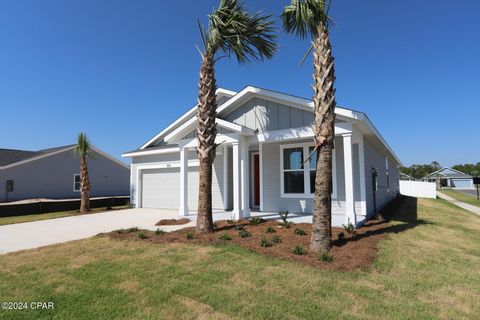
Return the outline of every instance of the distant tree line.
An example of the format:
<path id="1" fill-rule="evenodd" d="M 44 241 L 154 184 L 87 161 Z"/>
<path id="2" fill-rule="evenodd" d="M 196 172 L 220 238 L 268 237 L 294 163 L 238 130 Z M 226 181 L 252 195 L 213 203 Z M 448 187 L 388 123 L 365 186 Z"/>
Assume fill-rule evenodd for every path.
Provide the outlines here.
<path id="1" fill-rule="evenodd" d="M 401 172 L 410 176 L 416 179 L 420 179 L 442 168 L 439 162 L 434 161 L 429 164 L 414 164 L 409 167 L 401 167 L 400 170 Z M 460 164 L 452 166 L 451 168 L 462 172 L 468 174 L 475 176 L 480 175 L 480 161 L 475 164 Z"/>
<path id="2" fill-rule="evenodd" d="M 475 163 L 477 164 L 464 164 L 456 165 L 452 166 L 453 169 L 475 176 L 480 175 L 480 162 Z"/>

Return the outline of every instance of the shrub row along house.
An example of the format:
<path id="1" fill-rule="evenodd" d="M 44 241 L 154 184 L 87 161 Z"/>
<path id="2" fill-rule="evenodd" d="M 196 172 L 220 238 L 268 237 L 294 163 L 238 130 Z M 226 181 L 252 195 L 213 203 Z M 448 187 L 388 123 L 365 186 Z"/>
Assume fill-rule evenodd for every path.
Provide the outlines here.
<path id="1" fill-rule="evenodd" d="M 59 147 L 36 151 L 32 151 L 5 149 L 0 149 L 0 202 L 39 198 L 62 199 L 77 199 L 80 195 L 80 176 L 79 157 L 74 154 L 75 144 Z M 124 196 L 129 194 L 129 167 L 122 162 L 114 158 L 97 148 L 92 146 L 93 155 L 89 160 L 90 179 L 92 187 L 91 192 L 91 197 L 112 196 Z"/>
<path id="2" fill-rule="evenodd" d="M 316 158 L 306 161 L 313 148 L 313 132 L 311 126 L 314 118 L 312 101 L 279 92 L 249 86 L 237 93 L 223 89 L 217 89 L 217 125 L 219 132 L 216 139 L 218 144 L 213 177 L 213 209 L 231 211 L 233 218 L 249 217 L 252 210 L 271 213 L 287 210 L 293 213 L 312 213 Z M 399 159 L 364 113 L 344 108 L 336 107 L 335 142 L 333 162 L 332 223 L 336 227 L 349 221 L 358 225 L 397 196 L 399 192 Z M 131 171 L 131 201 L 139 208 L 177 209 L 182 217 L 197 209 L 198 193 L 198 160 L 195 148 L 197 144 L 196 136 L 197 106 L 195 106 L 139 148 L 122 156 L 132 158 Z"/>

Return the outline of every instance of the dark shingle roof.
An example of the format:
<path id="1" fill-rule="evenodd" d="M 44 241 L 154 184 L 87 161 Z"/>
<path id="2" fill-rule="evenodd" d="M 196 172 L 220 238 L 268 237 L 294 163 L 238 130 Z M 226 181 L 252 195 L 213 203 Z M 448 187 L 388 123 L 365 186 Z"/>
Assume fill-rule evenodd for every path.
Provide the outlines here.
<path id="1" fill-rule="evenodd" d="M 9 165 L 18 162 L 39 156 L 44 155 L 72 147 L 74 145 L 69 145 L 65 146 L 57 147 L 35 151 L 20 150 L 10 149 L 0 149 L 0 167 Z"/>

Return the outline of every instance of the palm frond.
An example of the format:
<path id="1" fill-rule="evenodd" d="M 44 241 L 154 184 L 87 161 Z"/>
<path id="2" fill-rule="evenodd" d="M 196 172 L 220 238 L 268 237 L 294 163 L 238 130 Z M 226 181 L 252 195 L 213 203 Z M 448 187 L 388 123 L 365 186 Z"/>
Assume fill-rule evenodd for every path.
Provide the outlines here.
<path id="1" fill-rule="evenodd" d="M 285 7 L 282 16 L 284 30 L 289 33 L 295 33 L 301 37 L 304 38 L 308 36 L 314 37 L 318 34 L 320 25 L 328 27 L 331 21 L 328 15 L 330 9 L 331 1 L 323 0 L 292 0 L 290 5 Z"/>
<path id="2" fill-rule="evenodd" d="M 79 133 L 76 140 L 76 144 L 74 149 L 74 153 L 80 156 L 84 156 L 86 157 L 90 156 L 92 151 L 91 146 L 91 144 L 86 134 L 84 133 Z"/>
<path id="3" fill-rule="evenodd" d="M 219 8 L 209 15 L 209 24 L 207 36 L 207 49 L 214 53 L 221 51 L 228 57 L 234 55 L 239 63 L 244 63 L 254 60 L 262 60 L 270 58 L 276 53 L 277 49 L 275 30 L 272 16 L 263 14 L 259 12 L 255 14 L 251 14 L 236 0 L 221 0 Z"/>

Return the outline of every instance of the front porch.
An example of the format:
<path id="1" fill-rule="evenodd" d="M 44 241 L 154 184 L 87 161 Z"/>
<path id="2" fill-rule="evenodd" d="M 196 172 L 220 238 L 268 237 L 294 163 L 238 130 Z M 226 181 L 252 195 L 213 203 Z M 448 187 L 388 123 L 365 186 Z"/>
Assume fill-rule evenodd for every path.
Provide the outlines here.
<path id="1" fill-rule="evenodd" d="M 246 127 L 217 118 L 217 124 L 220 129 L 216 139 L 223 169 L 223 179 L 221 189 L 223 201 L 223 209 L 214 213 L 214 220 L 236 220 L 256 216 L 266 219 L 280 219 L 278 211 L 289 210 L 292 222 L 311 222 L 311 205 L 313 201 L 313 195 L 309 193 L 310 174 L 305 168 L 305 187 L 302 194 L 287 194 L 277 190 L 283 182 L 283 171 L 274 166 L 279 166 L 283 156 L 280 152 L 270 150 L 272 146 L 277 146 L 280 142 L 290 146 L 298 142 L 306 146 L 313 141 L 313 132 L 310 126 L 270 131 L 259 133 Z M 333 180 L 335 185 L 333 201 L 336 213 L 335 224 L 340 225 L 349 221 L 356 224 L 366 216 L 365 170 L 362 134 L 352 129 L 352 124 L 344 121 L 336 123 L 335 130 L 336 139 L 340 139 L 342 175 L 334 174 Z M 195 208 L 189 208 L 189 179 L 188 152 L 197 146 L 196 138 L 191 134 L 197 124 L 194 118 L 165 137 L 166 142 L 178 144 L 180 151 L 180 193 L 179 216 L 193 216 Z M 339 193 L 343 196 L 337 198 L 337 183 L 343 189 Z M 355 199 L 355 185 L 359 187 L 357 199 Z M 285 208 L 271 204 L 286 203 Z M 354 156 L 358 163 L 354 164 Z M 354 173 L 354 166 L 358 172 Z"/>

